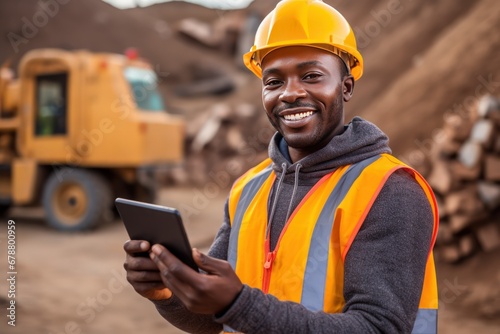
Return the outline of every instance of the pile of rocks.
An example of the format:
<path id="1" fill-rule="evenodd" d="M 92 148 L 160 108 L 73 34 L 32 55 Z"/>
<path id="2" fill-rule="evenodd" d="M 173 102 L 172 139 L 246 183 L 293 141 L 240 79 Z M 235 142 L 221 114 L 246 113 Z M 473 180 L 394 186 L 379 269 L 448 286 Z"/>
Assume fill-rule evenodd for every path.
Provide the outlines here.
<path id="1" fill-rule="evenodd" d="M 500 100 L 492 96 L 484 96 L 478 102 L 477 106 L 471 115 L 450 114 L 445 116 L 444 127 L 435 133 L 429 146 L 429 154 L 414 166 L 426 176 L 437 196 L 441 222 L 435 252 L 439 260 L 451 263 L 459 261 L 481 250 L 486 251 L 500 247 Z"/>
<path id="2" fill-rule="evenodd" d="M 182 185 L 192 185 L 203 187 L 214 182 L 221 188 L 230 188 L 232 182 L 247 170 L 267 157 L 267 149 L 269 141 L 275 130 L 270 125 L 264 113 L 251 104 L 239 104 L 219 103 L 211 106 L 187 123 L 186 136 L 186 158 L 184 164 L 171 170 L 171 178 L 167 181 Z"/>

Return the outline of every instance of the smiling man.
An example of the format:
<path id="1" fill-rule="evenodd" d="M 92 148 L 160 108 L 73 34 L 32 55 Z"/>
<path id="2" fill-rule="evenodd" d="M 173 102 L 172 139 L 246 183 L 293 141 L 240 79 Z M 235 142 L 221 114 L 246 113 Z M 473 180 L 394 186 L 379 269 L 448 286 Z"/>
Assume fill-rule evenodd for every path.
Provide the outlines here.
<path id="1" fill-rule="evenodd" d="M 192 333 L 240 332 L 245 333 L 437 333 L 437 287 L 432 251 L 438 224 L 436 203 L 431 189 L 418 173 L 392 156 L 386 135 L 374 125 L 358 117 L 345 124 L 343 105 L 353 97 L 355 82 L 362 76 L 363 62 L 349 24 L 336 10 L 318 0 L 284 0 L 261 22 L 252 50 L 244 56 L 245 65 L 262 80 L 262 100 L 269 120 L 277 131 L 269 144 L 269 158 L 247 172 L 233 184 L 226 204 L 225 219 L 207 256 L 193 250 L 193 257 L 203 272 L 197 273 L 181 262 L 164 247 L 137 240 L 125 243 L 127 278 L 136 291 L 153 302 L 162 316 L 177 327 Z M 150 259 L 133 256 L 150 250 Z"/>

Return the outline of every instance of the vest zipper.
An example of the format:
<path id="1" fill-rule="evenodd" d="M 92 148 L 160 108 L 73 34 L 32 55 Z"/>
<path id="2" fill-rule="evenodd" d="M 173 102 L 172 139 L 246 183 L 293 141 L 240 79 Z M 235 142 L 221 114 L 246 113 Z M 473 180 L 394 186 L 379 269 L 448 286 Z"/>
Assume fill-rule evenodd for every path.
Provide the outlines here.
<path id="1" fill-rule="evenodd" d="M 264 293 L 268 293 L 269 289 L 270 280 L 271 276 L 272 266 L 276 256 L 276 249 L 272 252 L 269 251 L 269 243 L 267 239 L 266 242 L 266 253 L 267 251 L 266 260 L 264 264 L 263 282 L 262 289 Z"/>
<path id="2" fill-rule="evenodd" d="M 286 173 L 287 164 L 283 162 L 281 166 L 282 168 L 282 173 L 279 179 L 277 187 L 273 205 L 272 204 L 271 212 L 268 218 L 268 223 L 266 229 L 266 233 L 264 247 L 264 254 L 266 254 L 266 257 L 263 270 L 263 274 L 262 291 L 267 294 L 269 290 L 270 277 L 271 278 L 272 267 L 276 254 L 278 247 L 278 243 L 272 253 L 270 250 L 270 225 L 274 217 L 275 210 L 283 181 Z"/>
<path id="3" fill-rule="evenodd" d="M 280 186 L 284 179 L 284 176 L 286 172 L 286 164 L 283 162 L 282 167 L 283 169 L 273 207 L 272 212 L 269 219 L 270 219 L 266 233 L 265 248 L 266 259 L 264 264 L 264 268 L 262 290 L 264 293 L 268 293 L 269 289 L 273 263 L 275 259 L 281 240 L 285 233 L 291 220 L 290 214 L 294 198 L 297 190 L 298 184 L 298 178 L 300 169 L 302 166 L 300 163 L 296 165 L 294 187 L 291 199 L 289 205 L 287 213 L 285 225 L 283 229 L 280 234 L 279 238 L 276 244 L 275 248 L 271 253 L 270 248 L 270 230 L 269 226 L 271 222 L 274 217 L 274 210 L 277 199 L 278 201 L 279 190 Z M 302 200 L 297 207 L 295 211 L 302 205 Z"/>

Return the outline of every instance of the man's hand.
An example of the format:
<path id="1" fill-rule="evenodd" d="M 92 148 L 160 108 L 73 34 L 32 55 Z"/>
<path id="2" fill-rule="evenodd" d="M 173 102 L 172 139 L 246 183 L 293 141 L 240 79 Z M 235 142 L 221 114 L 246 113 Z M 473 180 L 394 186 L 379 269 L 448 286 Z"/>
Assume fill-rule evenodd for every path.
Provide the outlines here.
<path id="1" fill-rule="evenodd" d="M 124 249 L 127 253 L 124 267 L 127 273 L 127 279 L 134 289 L 138 293 L 144 297 L 153 300 L 162 300 L 170 298 L 172 296 L 172 292 L 166 288 L 160 276 L 160 272 L 154 262 L 148 257 L 137 256 L 138 253 L 148 252 L 150 249 L 150 245 L 147 241 L 135 240 L 128 240 L 124 245 Z"/>
<path id="2" fill-rule="evenodd" d="M 205 255 L 193 248 L 193 256 L 194 260 L 200 269 L 204 270 L 207 274 L 199 273 L 183 263 L 164 247 L 156 243 L 152 248 L 150 255 L 151 258 L 156 264 L 161 273 L 161 278 L 166 286 L 174 293 L 191 312 L 203 314 L 215 314 L 220 312 L 227 308 L 234 300 L 244 287 L 228 262 L 217 259 Z"/>

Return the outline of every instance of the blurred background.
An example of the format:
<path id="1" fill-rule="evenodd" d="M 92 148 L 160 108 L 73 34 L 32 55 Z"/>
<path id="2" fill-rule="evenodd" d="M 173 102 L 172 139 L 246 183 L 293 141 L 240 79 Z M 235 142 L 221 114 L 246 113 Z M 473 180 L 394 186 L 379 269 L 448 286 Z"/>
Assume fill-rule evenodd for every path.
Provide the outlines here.
<path id="1" fill-rule="evenodd" d="M 1 333 L 181 333 L 158 316 L 154 307 L 131 290 L 124 276 L 122 244 L 128 238 L 111 202 L 118 195 L 180 208 L 192 245 L 207 251 L 222 221 L 223 205 L 232 181 L 267 155 L 267 144 L 273 132 L 262 109 L 259 80 L 243 67 L 241 56 L 252 46 L 255 30 L 264 16 L 276 6 L 277 0 L 173 2 L 126 0 L 10 0 L 0 2 L 0 215 L 1 277 L 7 277 L 8 260 L 9 220 L 15 221 L 16 327 L 9 326 L 9 284 L 0 284 Z M 435 251 L 440 289 L 439 333 L 500 333 L 500 29 L 500 4 L 493 0 L 382 0 L 326 1 L 338 9 L 350 22 L 365 60 L 365 73 L 357 84 L 354 98 L 347 105 L 347 120 L 357 115 L 375 123 L 389 135 L 391 147 L 397 157 L 418 169 L 427 179 L 437 194 L 442 222 Z"/>

